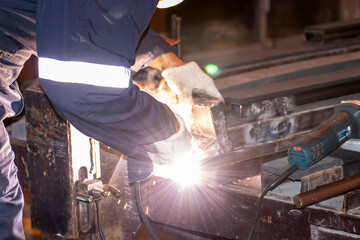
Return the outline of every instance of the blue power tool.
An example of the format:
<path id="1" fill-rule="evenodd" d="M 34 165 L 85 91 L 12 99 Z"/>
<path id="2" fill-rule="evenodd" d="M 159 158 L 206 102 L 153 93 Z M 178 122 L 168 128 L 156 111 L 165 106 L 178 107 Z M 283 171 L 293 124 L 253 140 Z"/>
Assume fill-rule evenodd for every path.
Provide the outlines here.
<path id="1" fill-rule="evenodd" d="M 288 169 L 265 188 L 258 200 L 253 224 L 249 234 L 248 240 L 251 240 L 259 214 L 261 204 L 267 192 L 273 190 L 288 178 L 292 174 L 296 171 L 306 169 L 313 165 L 322 159 L 345 142 L 351 138 L 360 138 L 360 101 L 346 101 L 335 107 L 335 113 L 330 119 L 312 131 L 301 138 L 295 145 L 291 146 L 288 152 L 288 160 L 291 167 Z"/>
<path id="2" fill-rule="evenodd" d="M 291 146 L 288 152 L 288 161 L 291 166 L 298 164 L 299 170 L 303 170 L 313 165 L 322 159 L 345 142 L 351 138 L 360 138 L 360 101 L 346 101 L 335 107 L 335 113 L 330 119 L 312 131 L 301 138 L 295 145 Z"/>

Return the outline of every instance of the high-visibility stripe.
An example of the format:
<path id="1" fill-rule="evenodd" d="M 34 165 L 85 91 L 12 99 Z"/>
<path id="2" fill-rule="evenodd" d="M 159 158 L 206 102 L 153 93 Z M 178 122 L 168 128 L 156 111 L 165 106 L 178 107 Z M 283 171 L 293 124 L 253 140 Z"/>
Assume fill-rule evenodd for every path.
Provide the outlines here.
<path id="1" fill-rule="evenodd" d="M 106 65 L 82 62 L 70 61 L 62 61 L 54 59 L 39 57 L 39 77 L 41 78 L 50 80 L 58 82 L 75 83 L 91 85 L 103 87 L 120 88 L 128 88 L 130 80 L 131 74 L 130 68 L 119 66 Z"/>
<path id="2" fill-rule="evenodd" d="M 184 0 L 160 0 L 158 3 L 157 8 L 168 8 L 176 5 L 182 2 Z"/>

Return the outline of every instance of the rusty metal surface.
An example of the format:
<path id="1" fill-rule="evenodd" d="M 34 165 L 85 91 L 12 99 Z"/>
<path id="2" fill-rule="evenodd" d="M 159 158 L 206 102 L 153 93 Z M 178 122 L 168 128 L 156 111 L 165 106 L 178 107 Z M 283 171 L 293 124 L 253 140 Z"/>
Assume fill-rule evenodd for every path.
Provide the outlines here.
<path id="1" fill-rule="evenodd" d="M 31 207 L 31 215 L 32 227 L 53 234 L 57 234 L 69 237 L 78 237 L 76 221 L 76 208 L 73 201 L 74 197 L 74 190 L 73 175 L 71 168 L 70 154 L 68 144 L 69 125 L 66 121 L 59 118 L 55 113 L 48 100 L 39 87 L 39 85 L 34 85 L 27 91 L 25 91 L 25 104 L 27 124 L 27 145 L 29 150 L 27 163 L 29 172 Z"/>
<path id="2" fill-rule="evenodd" d="M 314 240 L 326 240 L 330 239 L 343 240 L 352 240 L 359 239 L 360 237 L 359 235 L 355 234 L 350 234 L 342 231 L 338 231 L 333 229 L 326 228 L 321 226 L 316 226 L 312 225 L 311 228 L 311 239 Z"/>
<path id="3" fill-rule="evenodd" d="M 279 140 L 316 127 L 333 114 L 333 107 L 341 102 L 343 97 L 351 96 L 356 98 L 360 88 L 359 71 L 360 62 L 358 58 L 358 52 L 353 52 L 335 55 L 327 58 L 319 58 L 251 72 L 218 79 L 215 83 L 225 98 L 227 112 L 225 112 L 229 138 L 234 148 L 243 147 Z M 318 106 L 311 105 L 329 101 Z"/>
<path id="4" fill-rule="evenodd" d="M 275 159 L 285 156 L 279 153 L 275 157 L 274 154 L 264 155 L 258 158 L 246 159 L 250 153 L 238 152 L 232 152 L 221 156 L 217 156 L 204 163 L 204 167 L 210 171 L 205 175 L 209 178 L 200 185 L 190 186 L 181 186 L 170 180 L 155 177 L 151 177 L 143 187 L 143 203 L 149 210 L 149 215 L 154 222 L 186 231 L 190 231 L 201 236 L 206 235 L 210 239 L 214 238 L 225 239 L 247 239 L 252 220 L 255 213 L 255 205 L 261 193 L 261 178 L 256 178 L 260 172 L 260 168 L 264 163 L 269 164 Z M 360 235 L 358 224 L 360 224 L 359 211 L 344 212 L 340 203 L 340 208 L 328 207 L 324 204 L 310 207 L 299 210 L 294 205 L 292 198 L 296 193 L 290 194 L 294 191 L 290 185 L 290 193 L 286 192 L 287 187 L 280 185 L 280 190 L 270 193 L 265 199 L 261 209 L 260 216 L 253 239 L 311 239 L 311 226 L 322 226 L 334 230 L 341 234 L 346 234 Z M 349 154 L 355 157 L 349 161 L 339 158 L 344 168 L 352 166 L 359 154 L 354 154 L 350 150 L 346 155 L 342 149 L 337 149 L 335 156 L 347 158 Z M 331 176 L 337 176 L 342 173 L 335 169 L 328 180 L 334 180 Z M 328 164 L 323 164 L 323 171 L 333 168 Z M 262 151 L 259 145 L 258 148 L 251 148 L 252 152 Z M 249 181 L 259 181 L 254 185 Z M 302 184 L 298 183 L 298 193 Z M 293 183 L 290 179 L 284 184 Z M 247 178 L 249 182 L 242 184 L 238 180 L 245 183 Z M 212 178 L 219 180 L 211 182 Z M 313 173 L 320 171 L 316 168 Z M 347 170 L 342 170 L 347 174 Z"/>
<path id="5" fill-rule="evenodd" d="M 249 231 L 255 212 L 255 204 L 260 194 L 259 190 L 248 188 L 244 188 L 232 185 L 228 185 L 216 188 L 204 186 L 196 186 L 188 188 L 182 188 L 175 184 L 161 179 L 151 178 L 144 187 L 143 205 L 149 207 L 149 215 L 154 221 L 194 231 L 195 232 L 209 234 L 213 236 L 231 239 L 247 239 Z M 291 201 L 278 200 L 273 196 L 264 200 L 259 219 L 254 235 L 254 239 L 310 239 L 310 225 L 322 226 L 354 234 L 360 234 L 360 230 L 358 227 L 360 223 L 358 216 L 349 215 L 339 212 L 326 210 L 319 208 L 307 208 L 299 210 L 294 207 Z"/>
<path id="6" fill-rule="evenodd" d="M 319 202 L 339 195 L 355 189 L 360 187 L 360 174 L 352 176 L 334 182 L 317 187 L 317 188 L 294 196 L 294 203 L 297 208 L 303 208 L 308 206 Z"/>
<path id="7" fill-rule="evenodd" d="M 342 170 L 343 168 L 340 166 L 334 166 L 334 167 L 308 175 L 302 178 L 301 179 L 301 189 L 300 191 L 301 193 L 309 191 L 315 189 L 320 186 L 326 184 L 334 182 L 341 179 L 343 177 Z"/>
<path id="8" fill-rule="evenodd" d="M 328 59 L 315 59 L 297 64 L 292 64 L 288 66 L 281 66 L 271 69 L 264 69 L 232 77 L 239 79 L 233 82 L 228 79 L 220 79 L 216 86 L 223 86 L 220 90 L 225 98 L 226 106 L 226 122 L 228 130 L 229 139 L 234 148 L 243 147 L 279 140 L 317 127 L 333 113 L 333 107 L 346 98 L 358 99 L 360 86 L 359 76 L 360 62 L 358 58 L 358 52 L 334 56 Z"/>
<path id="9" fill-rule="evenodd" d="M 360 193 L 359 189 L 355 189 L 354 191 L 351 191 L 347 193 L 344 195 L 343 206 L 343 210 L 346 214 L 346 212 L 354 210 L 359 208 L 360 204 Z"/>
<path id="10" fill-rule="evenodd" d="M 251 122 L 243 123 L 240 119 L 229 116 L 227 118 L 228 133 L 229 139 L 232 143 L 234 148 L 245 147 L 262 143 L 271 142 L 275 142 L 312 129 L 317 126 L 332 115 L 334 111 L 334 105 L 329 105 L 328 107 L 311 109 L 290 113 L 285 115 L 270 117 L 263 119 L 255 119 Z"/>

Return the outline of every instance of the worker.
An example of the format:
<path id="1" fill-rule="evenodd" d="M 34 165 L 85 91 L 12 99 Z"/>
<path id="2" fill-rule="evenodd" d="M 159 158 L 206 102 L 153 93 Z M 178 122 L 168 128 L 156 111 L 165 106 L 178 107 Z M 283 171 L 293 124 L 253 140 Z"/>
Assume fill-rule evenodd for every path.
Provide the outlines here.
<path id="1" fill-rule="evenodd" d="M 23 101 L 16 80 L 26 60 L 33 54 L 38 57 L 40 82 L 58 114 L 67 120 L 81 132 L 127 155 L 128 159 L 128 173 L 130 181 L 140 181 L 149 177 L 153 168 L 152 162 L 162 164 L 171 162 L 174 156 L 190 148 L 191 137 L 185 127 L 183 120 L 172 112 L 169 108 L 138 88 L 131 80 L 131 70 L 135 71 L 157 59 L 171 59 L 175 56 L 170 53 L 165 43 L 155 32 L 148 28 L 149 21 L 158 4 L 158 0 L 114 0 L 94 1 L 82 0 L 78 1 L 66 0 L 0 0 L 0 120 L 0 239 L 24 239 L 22 221 L 23 195 L 17 177 L 17 169 L 14 163 L 14 154 L 11 149 L 9 137 L 3 123 L 4 119 L 19 114 L 23 108 Z M 188 68 L 188 65 L 180 61 L 175 64 L 170 60 L 170 64 L 161 64 L 163 69 L 170 65 L 175 72 L 178 66 Z M 181 80 L 178 76 L 173 83 L 181 88 Z M 200 71 L 196 65 L 189 69 L 196 74 Z M 160 0 L 159 6 L 163 5 L 168 0 Z"/>

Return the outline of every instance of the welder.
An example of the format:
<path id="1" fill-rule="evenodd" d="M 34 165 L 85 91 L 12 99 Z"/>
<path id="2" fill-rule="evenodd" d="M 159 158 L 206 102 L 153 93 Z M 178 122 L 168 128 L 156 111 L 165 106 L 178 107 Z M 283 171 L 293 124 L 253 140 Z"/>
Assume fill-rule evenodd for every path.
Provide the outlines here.
<path id="1" fill-rule="evenodd" d="M 177 116 L 164 104 L 158 102 L 149 95 L 141 91 L 131 82 L 131 73 L 149 64 L 159 56 L 161 61 L 156 62 L 164 70 L 167 66 L 176 67 L 168 70 L 169 74 L 180 71 L 188 71 L 194 79 L 202 72 L 195 63 L 171 62 L 166 61 L 175 57 L 162 39 L 147 26 L 159 0 L 109 0 L 95 1 L 81 0 L 77 1 L 67 0 L 0 0 L 0 121 L 0 239 L 24 239 L 22 220 L 23 196 L 17 177 L 17 169 L 13 161 L 14 155 L 10 145 L 9 137 L 3 123 L 4 119 L 19 114 L 23 108 L 23 101 L 16 80 L 25 62 L 32 54 L 37 55 L 39 62 L 39 74 L 40 82 L 58 114 L 66 119 L 81 132 L 127 155 L 129 181 L 139 181 L 145 179 L 152 173 L 152 162 L 163 164 L 171 161 L 176 154 L 180 154 L 190 147 L 191 137 L 184 126 L 183 120 Z M 177 73 L 175 78 L 168 77 L 168 81 L 182 91 L 189 86 L 189 81 Z M 215 87 L 208 87 L 210 95 L 218 93 Z M 166 0 L 161 0 L 158 6 L 167 5 Z M 170 5 L 179 0 L 170 1 Z"/>

